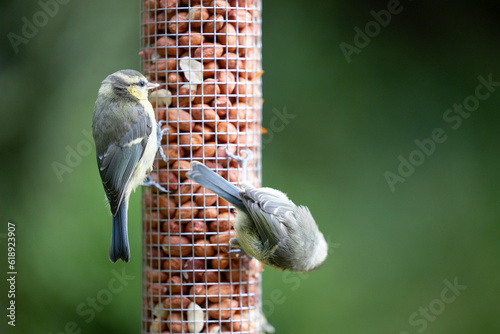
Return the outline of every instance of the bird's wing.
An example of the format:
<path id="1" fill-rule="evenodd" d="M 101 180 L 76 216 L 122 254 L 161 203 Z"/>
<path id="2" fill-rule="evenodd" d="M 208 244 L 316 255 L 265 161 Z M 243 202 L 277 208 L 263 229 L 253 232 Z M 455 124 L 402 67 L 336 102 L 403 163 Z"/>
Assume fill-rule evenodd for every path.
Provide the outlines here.
<path id="1" fill-rule="evenodd" d="M 282 193 L 274 189 L 268 188 L 246 188 L 242 195 L 243 201 L 248 210 L 248 212 L 255 222 L 258 233 L 265 246 L 271 248 L 278 243 L 281 239 L 286 237 L 289 226 L 287 220 L 294 219 L 294 211 L 295 205 Z"/>
<path id="2" fill-rule="evenodd" d="M 104 188 L 110 205 L 112 214 L 116 214 L 124 195 L 125 191 L 137 164 L 143 154 L 148 141 L 148 138 L 152 131 L 152 126 L 151 121 L 145 112 L 141 104 L 134 107 L 137 114 L 136 120 L 129 128 L 124 130 L 120 142 L 110 143 L 104 153 L 98 154 L 97 158 L 99 170 Z"/>

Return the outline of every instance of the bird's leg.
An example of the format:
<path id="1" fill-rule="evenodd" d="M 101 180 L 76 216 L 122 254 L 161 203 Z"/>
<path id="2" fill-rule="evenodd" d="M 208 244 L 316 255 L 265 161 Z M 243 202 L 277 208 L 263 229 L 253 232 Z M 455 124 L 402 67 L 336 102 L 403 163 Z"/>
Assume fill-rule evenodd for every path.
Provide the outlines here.
<path id="1" fill-rule="evenodd" d="M 225 151 L 228 157 L 235 160 L 242 165 L 242 173 L 243 183 L 247 182 L 247 177 L 248 163 L 253 157 L 253 153 L 252 151 L 248 149 L 244 149 L 240 150 L 240 153 L 244 153 L 246 155 L 243 157 L 232 154 L 229 150 L 227 146 L 225 150 Z"/>
<path id="2" fill-rule="evenodd" d="M 162 120 L 158 122 L 157 127 L 157 149 L 160 154 L 160 156 L 166 163 L 167 159 L 162 148 L 161 143 L 162 139 L 165 134 L 168 130 L 166 127 L 163 131 L 162 129 L 162 125 L 167 122 L 163 120 Z M 168 193 L 168 190 L 163 187 L 157 182 L 149 175 L 148 175 L 145 180 L 142 184 L 142 186 L 147 186 L 151 187 L 152 186 L 156 188 L 160 191 L 163 192 Z M 153 166 L 151 169 L 153 170 Z"/>
<path id="3" fill-rule="evenodd" d="M 156 188 L 160 191 L 163 192 L 168 193 L 169 191 L 163 187 L 157 182 L 149 175 L 147 175 L 146 179 L 142 184 L 142 186 L 150 187 L 152 186 Z"/>
<path id="4" fill-rule="evenodd" d="M 161 128 L 163 124 L 167 124 L 165 120 L 162 120 L 158 122 L 157 131 L 157 142 L 158 152 L 160 153 L 160 157 L 164 160 L 162 161 L 168 162 L 163 150 L 161 143 L 163 137 L 168 131 L 168 127 L 162 130 L 162 128 Z"/>
<path id="5" fill-rule="evenodd" d="M 231 240 L 230 238 L 230 245 L 235 248 L 233 248 L 227 252 L 230 254 L 242 254 L 246 256 L 251 259 L 253 258 L 245 252 L 241 247 L 238 242 L 236 238 L 232 238 Z"/>

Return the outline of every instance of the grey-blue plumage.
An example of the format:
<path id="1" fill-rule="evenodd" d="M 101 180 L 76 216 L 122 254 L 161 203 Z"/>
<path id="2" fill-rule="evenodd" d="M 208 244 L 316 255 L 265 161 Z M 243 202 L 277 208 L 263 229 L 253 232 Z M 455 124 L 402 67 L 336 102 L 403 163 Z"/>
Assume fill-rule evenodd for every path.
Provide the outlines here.
<path id="1" fill-rule="evenodd" d="M 130 256 L 130 249 L 129 247 L 127 219 L 128 212 L 128 202 L 123 200 L 118 209 L 117 213 L 113 217 L 112 234 L 110 247 L 109 252 L 109 257 L 112 262 L 116 262 L 119 258 L 126 262 L 129 262 Z"/>
<path id="2" fill-rule="evenodd" d="M 109 253 L 109 257 L 112 262 L 116 262 L 119 258 L 128 263 L 130 256 L 130 251 L 127 232 L 127 218 L 128 198 L 130 195 L 130 183 L 134 171 L 139 161 L 142 157 L 152 131 L 152 125 L 150 120 L 147 116 L 142 105 L 138 104 L 124 106 L 121 110 L 122 114 L 134 119 L 134 122 L 127 128 L 108 127 L 104 124 L 95 124 L 96 131 L 94 133 L 108 134 L 108 138 L 110 137 L 109 132 L 114 130 L 116 137 L 120 138 L 119 142 L 109 142 L 102 153 L 99 146 L 97 149 L 97 161 L 102 181 L 110 206 L 113 217 L 113 225 L 111 243 Z M 99 142 L 106 142 L 104 139 Z M 116 120 L 117 124 L 121 120 Z"/>
<path id="3" fill-rule="evenodd" d="M 152 106 L 148 100 L 148 89 L 154 88 L 158 86 L 149 82 L 142 74 L 133 70 L 121 70 L 110 75 L 103 81 L 95 104 L 92 127 L 96 147 L 97 163 L 102 182 L 113 218 L 111 243 L 109 251 L 109 258 L 113 263 L 120 259 L 128 263 L 130 256 L 130 250 L 128 238 L 127 221 L 128 200 L 131 193 L 142 182 L 152 169 L 152 165 L 157 149 L 157 129 Z"/>
<path id="4" fill-rule="evenodd" d="M 296 206 L 283 192 L 270 188 L 255 188 L 250 185 L 243 184 L 241 190 L 201 163 L 194 161 L 191 164 L 191 171 L 187 173 L 187 177 L 210 190 L 234 205 L 238 212 L 234 226 L 236 237 L 230 241 L 232 246 L 239 248 L 248 255 L 254 257 L 268 266 L 281 270 L 289 270 L 297 272 L 307 272 L 317 269 L 326 259 L 328 246 L 323 235 L 319 230 L 308 208 L 304 206 Z"/>

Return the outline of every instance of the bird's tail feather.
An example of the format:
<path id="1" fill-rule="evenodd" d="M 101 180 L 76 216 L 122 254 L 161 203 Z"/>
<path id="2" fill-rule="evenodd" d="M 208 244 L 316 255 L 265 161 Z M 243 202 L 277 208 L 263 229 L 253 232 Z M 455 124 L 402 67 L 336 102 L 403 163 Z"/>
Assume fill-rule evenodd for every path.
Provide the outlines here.
<path id="1" fill-rule="evenodd" d="M 188 178 L 194 181 L 215 193 L 232 204 L 238 209 L 245 211 L 247 210 L 241 199 L 240 192 L 241 190 L 211 170 L 203 164 L 196 161 L 191 162 L 191 171 L 186 174 Z"/>
<path id="2" fill-rule="evenodd" d="M 128 263 L 130 258 L 130 251 L 128 238 L 127 223 L 127 204 L 125 200 L 120 204 L 117 214 L 113 218 L 113 222 L 111 242 L 109 252 L 109 257 L 111 262 L 115 263 L 118 259 L 122 259 L 123 261 Z"/>

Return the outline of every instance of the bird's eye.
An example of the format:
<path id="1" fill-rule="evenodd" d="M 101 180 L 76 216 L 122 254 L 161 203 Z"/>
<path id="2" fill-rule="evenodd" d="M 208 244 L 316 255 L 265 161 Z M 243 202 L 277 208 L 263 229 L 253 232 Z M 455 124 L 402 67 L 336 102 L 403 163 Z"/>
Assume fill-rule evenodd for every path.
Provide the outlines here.
<path id="1" fill-rule="evenodd" d="M 144 80 L 140 80 L 138 84 L 139 86 L 144 87 L 146 84 Z"/>

